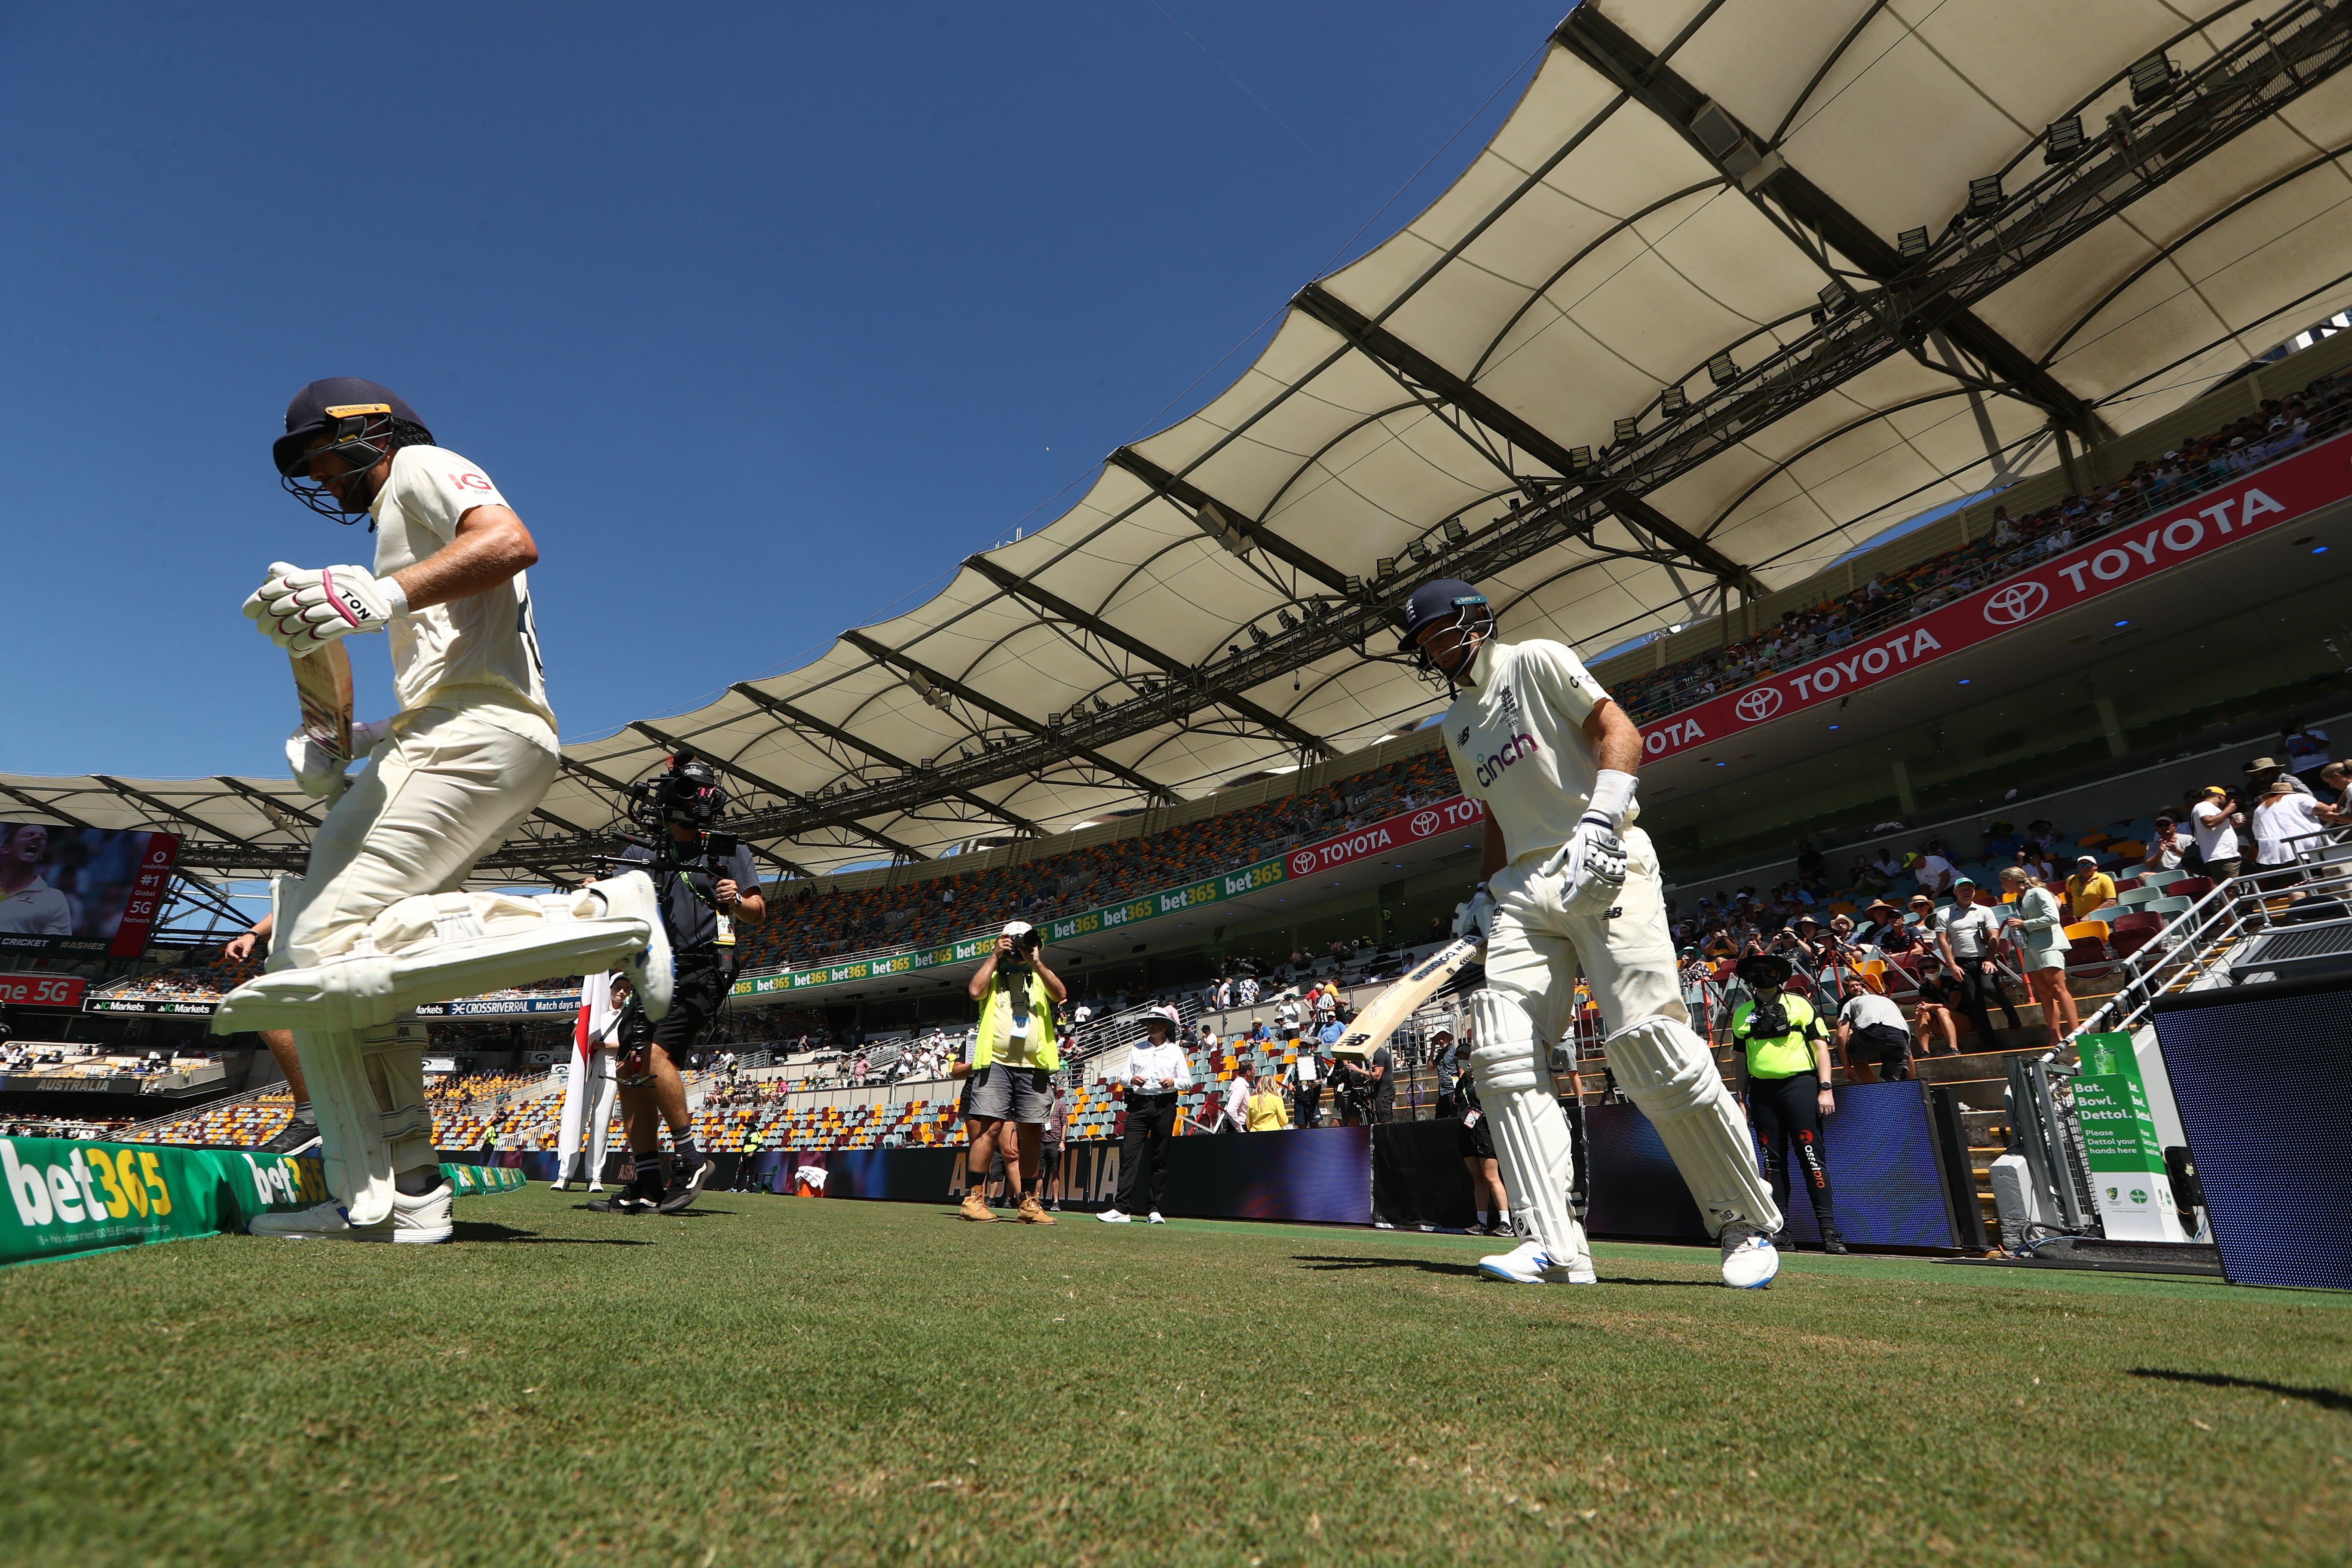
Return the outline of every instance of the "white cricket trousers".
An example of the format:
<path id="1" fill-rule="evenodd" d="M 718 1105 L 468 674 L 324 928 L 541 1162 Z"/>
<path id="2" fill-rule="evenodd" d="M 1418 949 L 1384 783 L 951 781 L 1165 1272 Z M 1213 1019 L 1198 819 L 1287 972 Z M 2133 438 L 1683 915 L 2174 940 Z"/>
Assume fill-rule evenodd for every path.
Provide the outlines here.
<path id="1" fill-rule="evenodd" d="M 1558 1043 L 1573 1022 L 1577 974 L 1580 967 L 1602 1014 L 1603 1031 L 1612 1033 L 1647 1017 L 1660 1015 L 1687 1023 L 1672 940 L 1666 923 L 1659 865 L 1647 835 L 1635 826 L 1622 835 L 1629 864 L 1615 918 L 1569 912 L 1560 902 L 1566 877 L 1537 875 L 1555 846 L 1524 854 L 1488 880 L 1497 906 L 1486 958 L 1486 984 L 1511 997 L 1528 1014 L 1545 1043 Z"/>
<path id="2" fill-rule="evenodd" d="M 299 914 L 273 947 L 271 969 L 306 966 L 351 949 L 378 914 L 402 898 L 457 890 L 480 858 L 499 844 L 541 802 L 559 770 L 556 735 L 539 714 L 490 699 L 468 703 L 459 697 L 452 706 L 433 705 L 404 711 L 314 836 Z M 507 902 L 500 895 L 478 894 L 486 905 Z"/>

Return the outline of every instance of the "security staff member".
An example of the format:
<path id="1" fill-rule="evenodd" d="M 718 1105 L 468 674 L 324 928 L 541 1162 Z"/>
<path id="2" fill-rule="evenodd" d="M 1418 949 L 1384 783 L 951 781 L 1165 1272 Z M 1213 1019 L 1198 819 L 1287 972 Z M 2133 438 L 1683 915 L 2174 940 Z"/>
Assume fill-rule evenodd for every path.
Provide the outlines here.
<path id="1" fill-rule="evenodd" d="M 717 1013 L 734 980 L 738 928 L 761 925 L 768 914 L 750 851 L 739 843 L 730 856 L 709 856 L 705 830 L 719 797 L 716 773 L 704 762 L 689 758 L 672 766 L 666 869 L 650 850 L 633 845 L 620 859 L 646 866 L 655 877 L 677 971 L 672 1005 L 660 1023 L 648 1025 L 637 1012 L 624 1026 L 620 1098 L 635 1173 L 630 1188 L 613 1206 L 620 1211 L 675 1213 L 692 1205 L 716 1165 L 695 1143 L 679 1067 Z M 674 1174 L 665 1181 L 657 1151 L 656 1111 L 672 1131 Z"/>
<path id="2" fill-rule="evenodd" d="M 1173 1134 L 1181 1092 L 1192 1080 L 1186 1052 L 1176 1037 L 1181 1024 L 1171 1008 L 1146 1015 L 1147 1041 L 1131 1047 L 1126 1062 L 1112 1079 L 1126 1085 L 1126 1119 L 1122 1142 L 1119 1183 L 1115 1205 L 1097 1216 L 1106 1223 L 1130 1224 L 1148 1155 L 1150 1167 L 1147 1217 L 1150 1224 L 1164 1224 L 1160 1209 L 1164 1197 L 1169 1140 Z"/>
<path id="3" fill-rule="evenodd" d="M 1824 1028 L 1807 997 L 1782 991 L 1792 971 L 1789 962 L 1776 954 L 1757 953 L 1741 960 L 1736 972 L 1753 994 L 1733 1009 L 1732 1034 L 1747 1053 L 1748 1117 L 1762 1149 L 1762 1168 L 1781 1215 L 1788 1214 L 1790 1157 L 1801 1167 L 1826 1253 L 1841 1256 L 1848 1252 L 1834 1221 L 1830 1184 L 1822 1148 L 1821 1120 L 1835 1110 Z"/>

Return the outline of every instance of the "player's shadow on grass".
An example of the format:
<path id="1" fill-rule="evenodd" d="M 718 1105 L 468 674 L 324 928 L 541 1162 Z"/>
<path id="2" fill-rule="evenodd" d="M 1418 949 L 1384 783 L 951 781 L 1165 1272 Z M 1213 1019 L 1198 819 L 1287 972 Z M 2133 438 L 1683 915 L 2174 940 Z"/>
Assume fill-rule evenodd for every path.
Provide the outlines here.
<path id="1" fill-rule="evenodd" d="M 2177 1370 L 2139 1367 L 2126 1370 L 2133 1376 L 2173 1382 L 2196 1384 L 2212 1387 L 2257 1390 L 2316 1405 L 2321 1408 L 2342 1413 L 2352 1413 L 2352 1394 L 2325 1388 L 2288 1385 L 2265 1380 L 2243 1378 L 2226 1374 L 2186 1372 Z"/>
<path id="2" fill-rule="evenodd" d="M 635 1246 L 654 1245 L 649 1239 L 616 1237 L 547 1237 L 492 1222 L 461 1222 L 453 1226 L 453 1239 L 461 1242 L 493 1242 L 516 1245 L 581 1245 Z"/>
<path id="3" fill-rule="evenodd" d="M 1431 1259 L 1311 1255 L 1294 1255 L 1294 1260 L 1306 1265 L 1314 1271 L 1332 1271 L 1400 1268 L 1460 1278 L 1480 1277 L 1475 1265 L 1442 1262 Z M 1635 1277 L 1601 1277 L 1597 1282 L 1602 1284 L 1662 1287 L 1679 1289 L 1719 1289 L 1711 1281 L 1688 1280 Z"/>

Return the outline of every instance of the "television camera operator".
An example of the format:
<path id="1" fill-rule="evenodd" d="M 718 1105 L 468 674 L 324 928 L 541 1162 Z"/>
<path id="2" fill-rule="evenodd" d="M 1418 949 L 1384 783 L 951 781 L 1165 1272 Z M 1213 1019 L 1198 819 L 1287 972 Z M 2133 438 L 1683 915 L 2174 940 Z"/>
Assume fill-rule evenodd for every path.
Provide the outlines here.
<path id="1" fill-rule="evenodd" d="M 648 1023 L 633 1001 L 621 1032 L 620 1097 L 634 1169 L 631 1184 L 611 1206 L 625 1213 L 676 1213 L 690 1205 L 710 1178 L 714 1162 L 696 1145 L 679 1068 L 710 1024 L 734 982 L 738 928 L 762 924 L 768 914 L 749 850 L 733 835 L 710 831 L 726 803 L 715 769 L 683 751 L 673 756 L 664 775 L 631 786 L 628 816 L 646 834 L 631 837 L 614 862 L 641 868 L 654 878 L 677 970 L 671 1009 L 658 1024 Z M 667 1173 L 659 1155 L 657 1117 L 671 1129 L 673 1150 Z"/>

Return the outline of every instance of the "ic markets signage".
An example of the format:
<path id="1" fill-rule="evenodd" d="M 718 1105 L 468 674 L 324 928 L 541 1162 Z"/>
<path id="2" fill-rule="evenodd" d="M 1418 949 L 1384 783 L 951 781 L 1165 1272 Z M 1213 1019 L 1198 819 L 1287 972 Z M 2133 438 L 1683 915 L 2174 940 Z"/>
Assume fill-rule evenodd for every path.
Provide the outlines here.
<path id="1" fill-rule="evenodd" d="M 87 983 L 82 977 L 43 974 L 0 974 L 0 1005 L 37 1006 L 73 1008 L 80 1005 Z"/>
<path id="2" fill-rule="evenodd" d="M 1358 830 L 1295 849 L 1286 858 L 1290 877 L 1304 878 L 1390 852 L 1418 841 L 1481 824 L 1486 816 L 1482 802 L 1458 795 L 1425 807 L 1395 816 Z"/>
<path id="3" fill-rule="evenodd" d="M 2112 531 L 2081 549 L 2059 552 L 2041 564 L 1843 649 L 1643 726 L 1645 755 L 1652 760 L 1671 756 L 1861 689 L 2059 611 L 2067 610 L 2296 519 L 2352 492 L 2346 470 L 2352 437 L 2344 435 L 2135 524 Z"/>
<path id="4" fill-rule="evenodd" d="M 94 1014 L 208 1016 L 216 1012 L 217 1003 L 205 1001 L 152 997 L 92 995 L 82 999 L 81 1010 Z"/>

